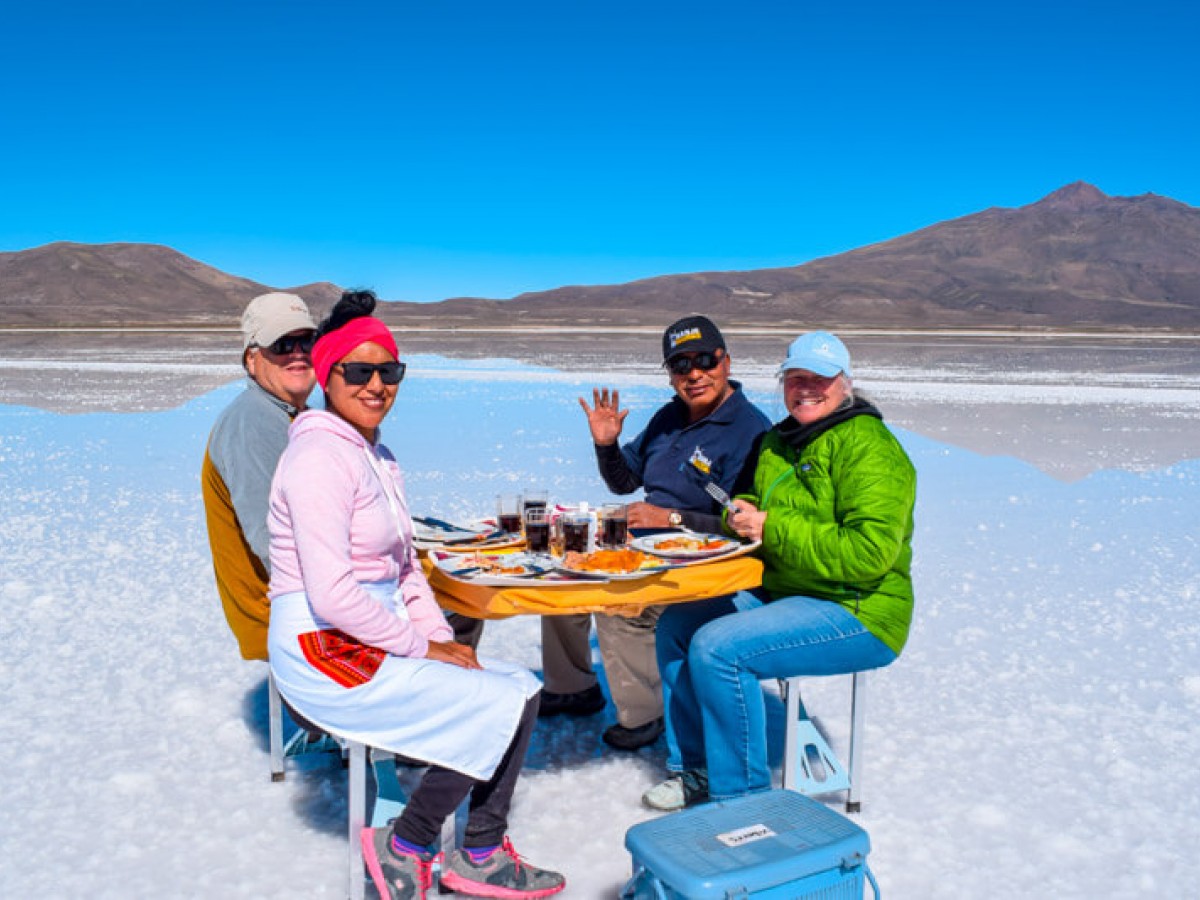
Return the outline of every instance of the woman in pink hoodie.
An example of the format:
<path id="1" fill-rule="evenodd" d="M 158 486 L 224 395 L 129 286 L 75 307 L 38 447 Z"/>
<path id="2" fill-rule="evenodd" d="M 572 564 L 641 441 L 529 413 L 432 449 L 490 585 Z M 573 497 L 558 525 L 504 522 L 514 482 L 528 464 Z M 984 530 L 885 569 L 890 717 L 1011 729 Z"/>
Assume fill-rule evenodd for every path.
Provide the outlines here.
<path id="1" fill-rule="evenodd" d="M 400 471 L 391 452 L 379 442 L 379 426 L 393 405 L 405 370 L 390 330 L 372 315 L 376 298 L 369 292 L 346 292 L 319 328 L 312 356 L 317 379 L 325 393 L 325 410 L 308 410 L 296 418 L 273 482 L 269 510 L 271 581 L 270 663 L 281 693 L 304 717 L 331 733 L 429 763 L 429 768 L 392 827 L 363 830 L 363 858 L 383 898 L 424 898 L 433 881 L 434 847 L 446 818 L 468 797 L 470 810 L 463 846 L 443 860 L 441 886 L 473 896 L 532 898 L 558 893 L 566 884 L 563 876 L 520 860 L 506 836 L 509 805 L 536 718 L 540 682 L 527 670 L 498 660 L 479 660 L 469 646 L 456 642 L 418 563 Z"/>

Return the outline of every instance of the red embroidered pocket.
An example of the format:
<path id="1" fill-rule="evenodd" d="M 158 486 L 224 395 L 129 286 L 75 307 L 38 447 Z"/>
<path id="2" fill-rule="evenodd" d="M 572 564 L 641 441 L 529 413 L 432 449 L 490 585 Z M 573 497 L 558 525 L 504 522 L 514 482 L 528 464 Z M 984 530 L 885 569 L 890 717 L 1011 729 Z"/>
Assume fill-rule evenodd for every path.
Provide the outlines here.
<path id="1" fill-rule="evenodd" d="M 359 686 L 371 680 L 377 672 L 387 654 L 384 650 L 362 643 L 340 630 L 329 629 L 299 634 L 298 640 L 305 659 L 315 668 L 343 687 L 350 688 Z"/>

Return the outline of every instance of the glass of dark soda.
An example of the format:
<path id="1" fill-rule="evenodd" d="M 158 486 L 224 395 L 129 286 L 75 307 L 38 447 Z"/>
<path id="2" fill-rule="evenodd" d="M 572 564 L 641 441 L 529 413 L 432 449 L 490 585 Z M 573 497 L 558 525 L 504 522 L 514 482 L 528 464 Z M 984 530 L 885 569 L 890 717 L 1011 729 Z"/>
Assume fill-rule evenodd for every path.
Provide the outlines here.
<path id="1" fill-rule="evenodd" d="M 588 553 L 588 549 L 591 520 L 589 516 L 582 514 L 569 514 L 564 517 L 562 525 L 563 533 L 563 546 L 564 552 Z"/>
<path id="2" fill-rule="evenodd" d="M 497 526 L 500 530 L 512 534 L 520 534 L 522 527 L 522 497 L 518 494 L 499 494 L 497 498 Z"/>
<path id="3" fill-rule="evenodd" d="M 530 553 L 545 554 L 550 553 L 550 539 L 551 523 L 548 511 L 545 506 L 526 508 L 524 515 L 525 536 L 527 549 Z"/>
<path id="4" fill-rule="evenodd" d="M 548 492 L 544 490 L 528 490 L 523 495 L 523 511 L 526 511 L 537 508 L 548 509 Z"/>
<path id="5" fill-rule="evenodd" d="M 601 545 L 607 548 L 619 548 L 624 546 L 628 539 L 627 516 L 626 506 L 622 504 L 605 504 L 599 512 L 600 522 L 600 532 L 599 541 Z"/>

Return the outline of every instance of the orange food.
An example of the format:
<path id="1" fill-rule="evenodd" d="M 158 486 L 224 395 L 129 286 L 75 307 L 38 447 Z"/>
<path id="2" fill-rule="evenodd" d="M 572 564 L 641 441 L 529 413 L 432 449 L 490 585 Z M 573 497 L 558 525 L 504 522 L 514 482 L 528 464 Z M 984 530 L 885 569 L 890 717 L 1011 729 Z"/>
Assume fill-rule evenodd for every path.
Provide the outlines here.
<path id="1" fill-rule="evenodd" d="M 655 549 L 660 550 L 713 551 L 721 549 L 727 544 L 724 540 L 703 540 L 687 537 L 679 537 L 665 540 L 655 544 Z"/>
<path id="2" fill-rule="evenodd" d="M 638 570 L 650 559 L 647 555 L 635 550 L 627 549 L 618 549 L 614 550 L 601 550 L 588 554 L 573 552 L 566 554 L 564 561 L 565 567 L 578 571 L 595 572 L 601 574 L 629 574 Z"/>

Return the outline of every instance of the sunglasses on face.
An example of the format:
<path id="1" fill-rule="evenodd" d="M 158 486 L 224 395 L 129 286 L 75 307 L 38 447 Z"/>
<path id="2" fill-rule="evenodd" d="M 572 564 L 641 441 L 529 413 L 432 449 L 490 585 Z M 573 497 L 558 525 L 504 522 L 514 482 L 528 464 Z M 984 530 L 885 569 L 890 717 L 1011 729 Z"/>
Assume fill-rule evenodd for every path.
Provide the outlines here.
<path id="1" fill-rule="evenodd" d="M 688 375 L 694 367 L 707 372 L 716 367 L 723 357 L 716 352 L 702 351 L 690 356 L 682 355 L 671 358 L 665 364 L 669 371 L 676 375 Z"/>
<path id="2" fill-rule="evenodd" d="M 335 364 L 334 368 L 340 372 L 346 384 L 356 386 L 367 385 L 376 373 L 380 375 L 381 382 L 385 385 L 397 385 L 402 381 L 406 370 L 406 364 L 402 362 L 388 362 L 376 364 L 353 362 Z"/>
<path id="3" fill-rule="evenodd" d="M 315 334 L 309 334 L 298 336 L 286 336 L 281 337 L 267 347 L 273 354 L 281 356 L 289 355 L 298 350 L 303 353 L 310 353 L 315 343 Z"/>

